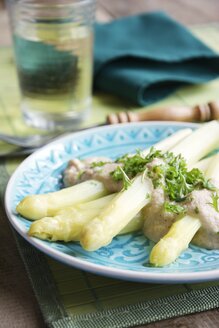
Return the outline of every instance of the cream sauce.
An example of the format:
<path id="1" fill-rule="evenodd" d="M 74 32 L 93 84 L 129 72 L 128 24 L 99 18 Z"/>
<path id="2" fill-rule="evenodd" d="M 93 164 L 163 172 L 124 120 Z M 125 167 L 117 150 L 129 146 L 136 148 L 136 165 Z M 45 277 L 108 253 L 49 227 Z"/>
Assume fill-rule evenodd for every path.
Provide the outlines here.
<path id="1" fill-rule="evenodd" d="M 114 163 L 111 159 L 103 157 L 93 157 L 82 161 L 77 159 L 70 160 L 67 167 L 64 172 L 63 179 L 64 185 L 67 187 L 91 179 L 95 179 L 104 183 L 106 189 L 113 193 L 121 190 L 123 185 L 121 181 L 117 181 L 113 180 L 110 174 L 112 172 L 119 166 L 122 165 L 118 163 Z M 107 162 L 102 166 L 98 166 L 92 167 L 93 162 Z"/>
<path id="2" fill-rule="evenodd" d="M 219 214 L 212 205 L 212 191 L 204 189 L 202 190 L 196 190 L 191 193 L 191 198 L 192 199 L 180 204 L 184 206 L 187 211 L 187 214 L 198 217 L 201 220 L 202 228 L 197 232 L 192 241 L 194 244 L 210 249 L 219 249 Z M 145 218 L 144 228 L 143 229 L 145 236 L 152 240 L 156 242 L 160 240 L 168 231 L 175 220 L 177 215 L 173 213 L 166 212 L 163 205 L 166 200 L 165 198 L 163 189 L 158 188 L 153 191 L 151 203 L 144 208 L 142 212 Z"/>

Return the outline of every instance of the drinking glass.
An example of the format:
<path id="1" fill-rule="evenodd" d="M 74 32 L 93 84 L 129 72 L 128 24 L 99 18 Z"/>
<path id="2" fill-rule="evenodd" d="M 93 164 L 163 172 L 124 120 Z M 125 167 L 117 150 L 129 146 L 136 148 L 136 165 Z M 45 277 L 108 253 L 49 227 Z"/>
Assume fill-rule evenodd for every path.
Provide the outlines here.
<path id="1" fill-rule="evenodd" d="M 55 129 L 66 129 L 71 128 L 77 125 L 87 117 L 91 109 L 91 102 L 93 49 L 93 25 L 95 13 L 95 0 L 64 0 L 60 1 L 52 0 L 36 1 L 32 0 L 7 0 L 7 4 L 13 36 L 13 41 L 16 65 L 21 93 L 21 108 L 24 119 L 27 124 L 38 128 L 54 130 Z"/>

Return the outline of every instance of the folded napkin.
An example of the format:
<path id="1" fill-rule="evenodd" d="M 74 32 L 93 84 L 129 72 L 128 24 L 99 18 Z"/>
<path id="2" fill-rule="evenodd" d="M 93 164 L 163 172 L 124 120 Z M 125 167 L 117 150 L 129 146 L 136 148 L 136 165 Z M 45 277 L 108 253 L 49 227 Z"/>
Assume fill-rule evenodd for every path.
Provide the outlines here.
<path id="1" fill-rule="evenodd" d="M 94 71 L 94 88 L 108 92 L 127 99 L 139 105 L 147 105 L 160 99 L 168 95 L 183 85 L 201 83 L 214 79 L 219 76 L 219 56 L 193 35 L 184 27 L 162 12 L 154 12 L 135 16 L 127 17 L 105 24 L 97 24 L 95 28 Z"/>

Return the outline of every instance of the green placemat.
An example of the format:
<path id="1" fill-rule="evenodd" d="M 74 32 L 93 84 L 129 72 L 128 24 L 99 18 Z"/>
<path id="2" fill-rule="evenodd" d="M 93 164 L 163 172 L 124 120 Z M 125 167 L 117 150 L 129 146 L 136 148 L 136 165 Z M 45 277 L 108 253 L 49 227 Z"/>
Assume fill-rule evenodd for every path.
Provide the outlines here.
<path id="1" fill-rule="evenodd" d="M 46 322 L 51 327 L 90 327 L 102 327 L 111 328 L 128 327 L 191 313 L 208 310 L 219 306 L 219 286 L 218 282 L 196 284 L 164 285 L 126 282 L 99 276 L 68 267 L 53 260 L 39 252 L 14 233 L 20 253 L 22 257 Z M 27 134 L 34 131 L 24 125 L 19 110 L 19 94 L 11 48 L 1 48 L 0 54 L 0 131 L 16 134 Z M 184 104 L 191 105 L 217 99 L 219 87 L 219 79 L 201 86 L 185 87 L 163 101 L 152 106 L 149 109 L 159 105 L 171 104 L 180 105 Z M 94 96 L 92 117 L 85 125 L 104 121 L 106 114 L 118 110 L 134 109 L 115 98 L 105 95 Z M 217 25 L 212 24 L 194 28 L 193 31 L 211 46 L 219 51 L 219 29 Z M 6 184 L 9 177 L 20 162 L 20 159 L 6 160 L 0 162 L 1 190 L 1 196 L 3 197 Z M 0 152 L 7 148 L 5 144 L 0 143 Z M 142 111 L 144 108 L 134 110 Z"/>

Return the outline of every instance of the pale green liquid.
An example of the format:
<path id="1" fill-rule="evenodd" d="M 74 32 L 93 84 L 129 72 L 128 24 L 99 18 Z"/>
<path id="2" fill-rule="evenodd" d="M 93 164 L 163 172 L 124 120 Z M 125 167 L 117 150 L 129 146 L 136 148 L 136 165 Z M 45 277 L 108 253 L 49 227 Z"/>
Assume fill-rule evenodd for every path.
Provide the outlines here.
<path id="1" fill-rule="evenodd" d="M 69 119 L 78 121 L 90 107 L 91 101 L 92 58 L 92 33 L 88 28 L 75 26 L 69 23 L 65 24 L 37 24 L 36 23 L 28 26 L 22 25 L 14 35 L 15 50 L 17 67 L 22 97 L 22 109 L 25 115 L 29 115 L 34 122 L 34 116 L 39 117 L 62 124 Z M 39 125 L 39 123 L 35 122 L 31 125 Z"/>

